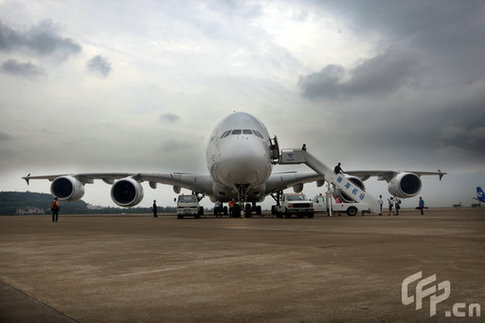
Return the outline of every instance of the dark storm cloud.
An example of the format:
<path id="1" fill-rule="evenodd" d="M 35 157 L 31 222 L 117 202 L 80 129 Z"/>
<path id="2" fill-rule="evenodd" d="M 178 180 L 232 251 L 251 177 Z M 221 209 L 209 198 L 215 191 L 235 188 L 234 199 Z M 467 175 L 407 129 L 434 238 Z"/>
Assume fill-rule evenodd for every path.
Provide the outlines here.
<path id="1" fill-rule="evenodd" d="M 104 77 L 106 77 L 110 74 L 111 70 L 111 65 L 109 61 L 105 58 L 104 58 L 99 55 L 98 55 L 90 59 L 87 63 L 87 67 L 89 71 L 96 73 Z"/>
<path id="2" fill-rule="evenodd" d="M 72 55 L 79 53 L 82 49 L 80 45 L 76 43 L 70 38 L 64 38 L 58 35 L 56 29 L 51 20 L 45 20 L 26 31 L 17 30 L 0 22 L 0 51 L 11 52 L 26 49 L 40 56 L 54 56 L 61 59 L 65 59 Z"/>
<path id="3" fill-rule="evenodd" d="M 343 19 L 358 33 L 363 35 L 377 32 L 389 49 L 369 60 L 364 61 L 346 72 L 347 80 L 330 78 L 326 69 L 300 77 L 299 85 L 305 98 L 321 99 L 363 94 L 389 93 L 403 86 L 415 86 L 416 82 L 445 77 L 457 82 L 472 82 L 484 80 L 485 70 L 484 58 L 485 50 L 485 3 L 481 1 L 458 2 L 454 1 L 405 1 L 397 2 L 379 1 L 332 1 L 322 4 L 323 8 L 338 14 Z"/>
<path id="4" fill-rule="evenodd" d="M 344 98 L 352 96 L 386 94 L 394 91 L 402 86 L 410 86 L 418 79 L 419 75 L 417 74 L 419 63 L 419 58 L 416 54 L 406 51 L 399 51 L 395 49 L 389 49 L 383 54 L 364 61 L 354 68 L 348 71 L 342 66 L 333 64 L 328 65 L 319 72 L 300 77 L 299 84 L 303 92 L 303 96 L 312 99 L 326 98 L 331 99 Z"/>
<path id="5" fill-rule="evenodd" d="M 1 67 L 1 71 L 9 74 L 28 77 L 33 76 L 39 75 L 44 73 L 43 69 L 38 67 L 30 62 L 26 63 L 21 63 L 14 59 L 11 59 L 4 62 Z"/>
<path id="6" fill-rule="evenodd" d="M 424 156 L 436 151 L 446 152 L 441 162 L 448 160 L 457 168 L 461 167 L 458 153 L 475 158 L 477 168 L 485 162 L 485 146 L 479 144 L 485 135 L 485 94 L 483 90 L 485 83 L 485 1 L 406 1 L 396 2 L 372 1 L 331 1 L 317 4 L 317 10 L 330 11 L 342 19 L 353 32 L 362 37 L 378 38 L 377 53 L 372 58 L 359 61 L 352 67 L 345 67 L 325 62 L 322 69 L 299 77 L 299 86 L 303 97 L 319 103 L 333 112 L 335 117 L 345 120 L 346 129 L 352 129 L 349 135 L 355 135 L 371 151 L 393 150 L 404 159 L 414 156 Z"/>
<path id="7" fill-rule="evenodd" d="M 179 121 L 180 119 L 180 117 L 178 115 L 170 113 L 165 113 L 161 115 L 159 120 L 163 123 L 175 123 Z"/>
<path id="8" fill-rule="evenodd" d="M 355 25 L 364 30 L 377 31 L 382 34 L 391 42 L 399 42 L 420 50 L 432 56 L 435 63 L 446 70 L 455 73 L 455 77 L 460 76 L 473 79 L 482 77 L 485 70 L 485 64 L 483 64 L 483 53 L 485 49 L 485 3 L 481 1 L 436 1 L 426 0 L 424 1 L 402 1 L 398 3 L 386 1 L 340 2 L 340 9 L 347 10 L 347 16 Z"/>

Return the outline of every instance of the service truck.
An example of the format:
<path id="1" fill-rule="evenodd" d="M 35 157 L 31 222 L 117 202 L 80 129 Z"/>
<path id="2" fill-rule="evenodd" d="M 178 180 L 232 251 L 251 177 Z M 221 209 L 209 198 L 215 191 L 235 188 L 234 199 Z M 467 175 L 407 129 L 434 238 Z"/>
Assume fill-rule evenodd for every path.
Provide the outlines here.
<path id="1" fill-rule="evenodd" d="M 203 214 L 204 210 L 202 206 L 199 205 L 199 200 L 196 194 L 188 195 L 183 194 L 178 196 L 177 203 L 177 215 L 178 219 L 182 219 L 186 216 L 193 216 L 198 219 Z"/>
<path id="2" fill-rule="evenodd" d="M 331 203 L 332 211 L 333 212 L 339 215 L 345 213 L 350 216 L 355 216 L 358 212 L 362 212 L 362 214 L 366 212 L 370 212 L 369 207 L 362 203 L 353 202 L 351 203 L 346 203 L 335 201 L 332 197 L 329 199 Z M 321 194 L 314 197 L 312 201 L 313 203 L 315 212 L 328 212 L 328 205 L 325 201 L 325 196 Z"/>
<path id="3" fill-rule="evenodd" d="M 301 193 L 287 193 L 282 196 L 280 205 L 275 206 L 275 210 L 276 216 L 281 218 L 284 214 L 285 217 L 291 217 L 291 215 L 295 215 L 299 217 L 303 217 L 306 216 L 310 218 L 314 218 L 314 213 L 313 202 L 307 198 L 305 194 Z"/>

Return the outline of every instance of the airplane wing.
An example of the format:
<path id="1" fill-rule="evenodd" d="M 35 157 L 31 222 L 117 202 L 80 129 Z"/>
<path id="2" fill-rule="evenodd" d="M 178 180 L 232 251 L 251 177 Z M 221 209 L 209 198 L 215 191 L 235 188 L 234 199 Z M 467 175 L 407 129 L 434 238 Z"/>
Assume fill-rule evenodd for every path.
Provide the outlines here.
<path id="1" fill-rule="evenodd" d="M 266 194 L 275 193 L 296 185 L 313 182 L 317 182 L 318 186 L 323 185 L 324 178 L 320 175 L 316 173 L 302 173 L 290 172 L 288 173 L 273 173 L 268 180 L 266 184 Z M 378 177 L 378 180 L 390 181 L 394 177 L 400 173 L 407 172 L 415 174 L 418 176 L 427 175 L 438 175 L 440 179 L 447 173 L 439 171 L 435 172 L 411 171 L 400 171 L 378 170 L 366 171 L 368 170 L 358 170 L 356 171 L 345 171 L 344 174 L 359 177 L 364 181 L 371 177 Z"/>
<path id="2" fill-rule="evenodd" d="M 266 189 L 265 193 L 266 195 L 278 192 L 291 187 L 301 184 L 313 182 L 317 182 L 319 186 L 323 185 L 323 177 L 316 173 L 295 173 L 291 172 L 289 173 L 273 173 L 269 178 L 266 183 Z"/>
<path id="3" fill-rule="evenodd" d="M 30 180 L 45 179 L 52 181 L 60 177 L 66 176 L 73 177 L 83 184 L 93 183 L 94 180 L 102 180 L 108 184 L 113 184 L 115 180 L 126 178 L 131 178 L 139 182 L 149 181 L 151 187 L 155 188 L 157 183 L 171 185 L 175 187 L 181 187 L 190 190 L 208 195 L 212 195 L 212 183 L 209 175 L 200 175 L 185 173 L 103 173 L 82 173 L 78 174 L 64 174 L 50 175 L 34 176 L 28 175 L 23 178 L 28 184 Z"/>
<path id="4" fill-rule="evenodd" d="M 394 177 L 400 173 L 412 173 L 418 176 L 429 175 L 438 175 L 440 181 L 443 176 L 448 173 L 440 171 L 439 168 L 437 172 L 410 171 L 399 171 L 379 170 L 365 171 L 367 170 L 349 171 L 344 171 L 344 175 L 345 174 L 358 177 L 364 181 L 371 177 L 378 177 L 378 180 L 384 180 L 388 182 Z"/>

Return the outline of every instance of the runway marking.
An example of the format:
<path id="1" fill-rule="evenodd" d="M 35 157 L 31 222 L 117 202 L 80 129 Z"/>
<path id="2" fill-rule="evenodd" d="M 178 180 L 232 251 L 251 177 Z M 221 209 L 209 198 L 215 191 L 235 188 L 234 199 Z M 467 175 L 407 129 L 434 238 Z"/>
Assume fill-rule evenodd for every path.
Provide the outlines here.
<path id="1" fill-rule="evenodd" d="M 65 313 L 33 297 L 29 295 L 23 291 L 3 281 L 0 281 L 0 284 L 2 284 L 10 288 L 26 297 L 31 300 L 54 311 L 64 317 L 74 322 L 76 322 L 80 323 L 81 322 L 77 320 Z"/>

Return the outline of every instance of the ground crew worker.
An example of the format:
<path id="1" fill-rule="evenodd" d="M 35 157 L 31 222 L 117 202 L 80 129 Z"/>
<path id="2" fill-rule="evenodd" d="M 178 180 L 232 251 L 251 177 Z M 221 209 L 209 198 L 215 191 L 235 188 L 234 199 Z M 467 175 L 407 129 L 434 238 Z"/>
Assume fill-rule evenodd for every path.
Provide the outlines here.
<path id="1" fill-rule="evenodd" d="M 221 217 L 223 216 L 221 214 L 222 210 L 221 203 L 220 201 L 216 201 L 215 204 L 214 211 L 216 218 Z"/>
<path id="2" fill-rule="evenodd" d="M 392 208 L 393 210 L 394 202 L 394 198 L 391 196 L 392 197 L 388 198 L 389 210 L 389 214 L 388 214 L 389 216 L 393 215 Z"/>
<path id="3" fill-rule="evenodd" d="M 57 197 L 56 196 L 51 204 L 52 218 L 52 222 L 58 222 L 58 215 L 60 208 L 59 202 Z"/>
<path id="4" fill-rule="evenodd" d="M 156 199 L 155 201 L 154 199 L 152 207 L 153 212 L 153 216 L 156 217 L 158 217 L 157 212 L 158 214 L 158 207 L 156 203 Z"/>
<path id="5" fill-rule="evenodd" d="M 383 216 L 382 215 L 383 204 L 382 195 L 379 195 L 379 197 L 378 201 L 380 209 L 379 216 Z"/>
<path id="6" fill-rule="evenodd" d="M 399 215 L 399 212 L 401 201 L 397 196 L 396 194 L 394 197 L 395 206 L 396 214 L 397 215 Z"/>
<path id="7" fill-rule="evenodd" d="M 236 201 L 232 200 L 231 201 L 230 200 L 228 204 L 229 206 L 229 212 L 231 217 L 233 216 L 234 206 L 235 206 L 235 202 Z"/>
<path id="8" fill-rule="evenodd" d="M 424 201 L 420 195 L 418 205 L 418 209 L 420 209 L 420 214 L 423 215 L 424 215 L 423 211 L 424 207 Z"/>
<path id="9" fill-rule="evenodd" d="M 343 171 L 341 167 L 341 163 L 339 162 L 337 166 L 335 166 L 334 171 L 335 174 L 339 174 L 343 172 L 341 171 Z"/>

